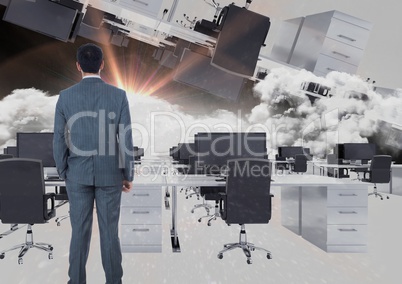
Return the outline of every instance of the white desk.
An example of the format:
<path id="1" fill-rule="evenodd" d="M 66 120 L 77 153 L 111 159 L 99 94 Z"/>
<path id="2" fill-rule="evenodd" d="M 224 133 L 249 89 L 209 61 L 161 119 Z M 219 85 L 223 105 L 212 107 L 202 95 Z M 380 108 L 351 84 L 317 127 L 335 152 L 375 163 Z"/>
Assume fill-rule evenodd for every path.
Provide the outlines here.
<path id="1" fill-rule="evenodd" d="M 328 252 L 367 252 L 368 204 L 368 183 L 361 182 L 348 179 L 337 179 L 324 176 L 300 175 L 290 175 L 282 177 L 275 177 L 272 186 L 281 186 L 281 211 L 282 215 L 281 219 L 282 225 L 315 245 Z"/>
<path id="2" fill-rule="evenodd" d="M 218 178 L 216 177 L 204 175 L 176 175 L 172 176 L 166 176 L 166 185 L 172 188 L 172 221 L 171 234 L 172 246 L 173 252 L 180 252 L 180 246 L 178 234 L 177 211 L 177 186 L 225 186 L 227 182 L 223 181 L 217 181 Z"/>
<path id="3" fill-rule="evenodd" d="M 367 210 L 368 200 L 367 196 L 369 184 L 348 179 L 337 179 L 324 176 L 310 175 L 295 175 L 273 176 L 272 187 L 281 187 L 282 225 L 315 245 L 328 252 L 365 252 L 367 248 L 367 231 L 368 223 Z M 172 212 L 171 239 L 173 252 L 180 252 L 177 217 L 177 186 L 225 186 L 225 181 L 217 181 L 217 177 L 202 175 L 165 175 L 149 174 L 149 176 L 136 175 L 133 184 L 133 189 L 129 194 L 134 194 L 141 191 L 151 190 L 160 192 L 164 187 L 172 189 Z M 134 249 L 133 244 L 127 245 L 123 244 L 126 249 L 129 245 L 132 251 L 138 251 L 137 248 L 152 248 L 139 243 Z M 45 185 L 54 186 L 62 186 L 65 182 L 57 181 L 50 181 Z M 122 199 L 122 206 L 137 207 L 139 203 L 128 204 Z M 153 207 L 158 207 L 163 197 L 159 194 L 159 204 L 153 204 Z M 155 196 L 148 191 L 149 196 Z M 124 239 L 129 241 L 131 236 Z M 154 246 L 157 252 L 158 245 Z"/>
<path id="4" fill-rule="evenodd" d="M 371 166 L 368 164 L 355 165 L 353 164 L 328 164 L 324 162 L 317 162 L 313 163 L 313 175 L 314 173 L 314 167 L 319 167 L 320 171 L 320 175 L 324 174 L 325 173 L 325 169 L 334 169 L 336 173 L 335 176 L 335 177 L 339 177 L 339 169 L 367 169 Z"/>

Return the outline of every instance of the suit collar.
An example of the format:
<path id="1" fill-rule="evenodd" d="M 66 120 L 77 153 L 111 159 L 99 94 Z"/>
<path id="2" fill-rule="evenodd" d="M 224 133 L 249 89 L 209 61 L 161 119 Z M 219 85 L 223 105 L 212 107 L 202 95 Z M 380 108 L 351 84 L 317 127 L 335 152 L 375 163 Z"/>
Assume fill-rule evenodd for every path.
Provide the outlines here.
<path id="1" fill-rule="evenodd" d="M 103 82 L 103 80 L 99 77 L 88 77 L 84 78 L 80 81 L 83 83 L 88 83 Z"/>

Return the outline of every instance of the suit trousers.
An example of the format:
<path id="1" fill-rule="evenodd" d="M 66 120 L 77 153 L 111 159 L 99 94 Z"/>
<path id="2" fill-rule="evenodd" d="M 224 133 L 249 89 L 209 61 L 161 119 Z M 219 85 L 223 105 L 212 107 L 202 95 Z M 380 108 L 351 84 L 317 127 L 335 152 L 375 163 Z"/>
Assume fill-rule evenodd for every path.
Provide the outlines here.
<path id="1" fill-rule="evenodd" d="M 123 273 L 122 266 L 122 257 L 119 237 L 118 234 L 118 227 L 120 212 L 120 206 L 122 190 L 122 185 L 104 187 L 100 187 L 78 184 L 67 179 L 66 185 L 70 208 L 70 219 L 72 230 L 69 259 L 69 269 L 68 274 L 70 279 L 69 284 L 86 284 L 86 265 L 88 257 L 92 232 L 94 202 L 96 202 L 96 210 L 98 221 L 102 263 L 106 278 L 106 284 L 117 284 L 122 283 L 122 277 Z"/>

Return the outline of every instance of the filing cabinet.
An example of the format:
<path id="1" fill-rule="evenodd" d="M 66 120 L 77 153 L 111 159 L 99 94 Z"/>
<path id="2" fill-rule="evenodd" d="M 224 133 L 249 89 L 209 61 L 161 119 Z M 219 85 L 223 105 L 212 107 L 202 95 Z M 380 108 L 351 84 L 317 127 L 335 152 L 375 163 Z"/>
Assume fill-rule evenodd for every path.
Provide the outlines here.
<path id="1" fill-rule="evenodd" d="M 352 74 L 356 73 L 360 62 L 363 56 L 366 45 L 368 41 L 372 24 L 366 21 L 344 13 L 335 10 L 306 16 L 302 19 L 298 18 L 284 21 L 281 30 L 279 34 L 289 35 L 289 30 L 293 31 L 290 35 L 293 39 L 290 42 L 289 37 L 279 36 L 277 41 L 273 47 L 271 55 L 274 59 L 282 60 L 289 64 L 310 71 L 319 76 L 324 76 L 332 71 L 338 71 Z"/>
<path id="2" fill-rule="evenodd" d="M 162 190 L 161 186 L 150 186 L 135 186 L 131 192 L 122 194 L 121 205 L 120 228 L 120 237 L 122 252 L 162 252 L 162 226 L 161 222 L 162 206 Z"/>
<path id="3" fill-rule="evenodd" d="M 303 188 L 302 195 L 302 221 L 301 236 L 327 252 L 367 252 L 368 232 L 368 185 L 363 183 L 362 184 L 339 186 L 331 186 Z"/>
<path id="4" fill-rule="evenodd" d="M 163 0 L 109 0 L 112 4 L 117 5 L 121 8 L 123 8 L 131 11 L 138 12 L 142 14 L 156 18 L 157 17 L 161 7 Z"/>

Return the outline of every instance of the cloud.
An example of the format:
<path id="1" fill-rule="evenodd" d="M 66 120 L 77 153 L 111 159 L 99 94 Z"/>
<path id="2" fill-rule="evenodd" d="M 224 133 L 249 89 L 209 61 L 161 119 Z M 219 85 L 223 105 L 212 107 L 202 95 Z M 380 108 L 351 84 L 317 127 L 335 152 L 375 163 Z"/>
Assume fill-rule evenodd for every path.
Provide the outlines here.
<path id="1" fill-rule="evenodd" d="M 205 115 L 192 116 L 181 111 L 179 106 L 171 104 L 164 100 L 149 96 L 135 95 L 133 94 L 128 96 L 130 107 L 130 111 L 132 118 L 132 123 L 134 144 L 145 149 L 147 154 L 161 154 L 168 155 L 170 147 L 174 146 L 181 142 L 191 141 L 196 132 L 238 131 L 249 126 L 245 120 L 240 118 L 241 114 L 237 114 L 223 110 L 219 110 Z M 0 147 L 11 146 L 16 144 L 15 138 L 17 132 L 40 132 L 53 131 L 54 111 L 58 96 L 49 96 L 46 92 L 32 88 L 30 89 L 17 89 L 0 101 Z"/>
<path id="2" fill-rule="evenodd" d="M 367 138 L 380 131 L 379 121 L 396 122 L 402 121 L 402 99 L 399 93 L 383 96 L 373 91 L 373 86 L 358 77 L 344 73 L 332 72 L 326 77 L 318 77 L 307 71 L 291 71 L 280 68 L 271 70 L 264 80 L 255 85 L 254 90 L 261 102 L 252 109 L 250 113 L 234 112 L 220 110 L 195 116 L 183 112 L 179 106 L 155 97 L 132 94 L 128 94 L 135 145 L 144 148 L 147 154 L 169 155 L 169 148 L 183 142 L 192 142 L 195 133 L 200 132 L 263 131 L 267 134 L 267 148 L 270 153 L 275 152 L 277 147 L 283 145 L 302 145 L 310 148 L 313 155 L 322 156 L 331 151 L 335 143 L 356 142 L 366 142 Z M 50 96 L 46 92 L 32 88 L 30 89 L 17 89 L 0 101 L 0 147 L 15 145 L 16 132 L 36 132 L 53 131 L 54 111 L 58 96 Z M 331 88 L 332 97 L 316 100 L 313 105 L 301 87 L 304 82 L 315 82 Z"/>
<path id="3" fill-rule="evenodd" d="M 301 145 L 311 148 L 313 155 L 323 156 L 330 151 L 336 143 L 357 142 L 367 142 L 367 138 L 375 134 L 378 130 L 377 125 L 378 121 L 384 120 L 394 122 L 402 121 L 402 98 L 397 94 L 390 95 L 385 97 L 373 91 L 373 86 L 357 76 L 339 72 L 331 72 L 325 77 L 318 77 L 306 70 L 298 71 L 291 71 L 281 68 L 271 70 L 264 80 L 258 83 L 254 89 L 256 93 L 261 99 L 261 103 L 254 108 L 248 118 L 250 123 L 261 123 L 272 129 L 271 136 L 271 148 L 283 145 Z M 305 91 L 301 90 L 303 82 L 314 82 L 330 88 L 331 96 L 317 100 L 312 105 Z"/>

